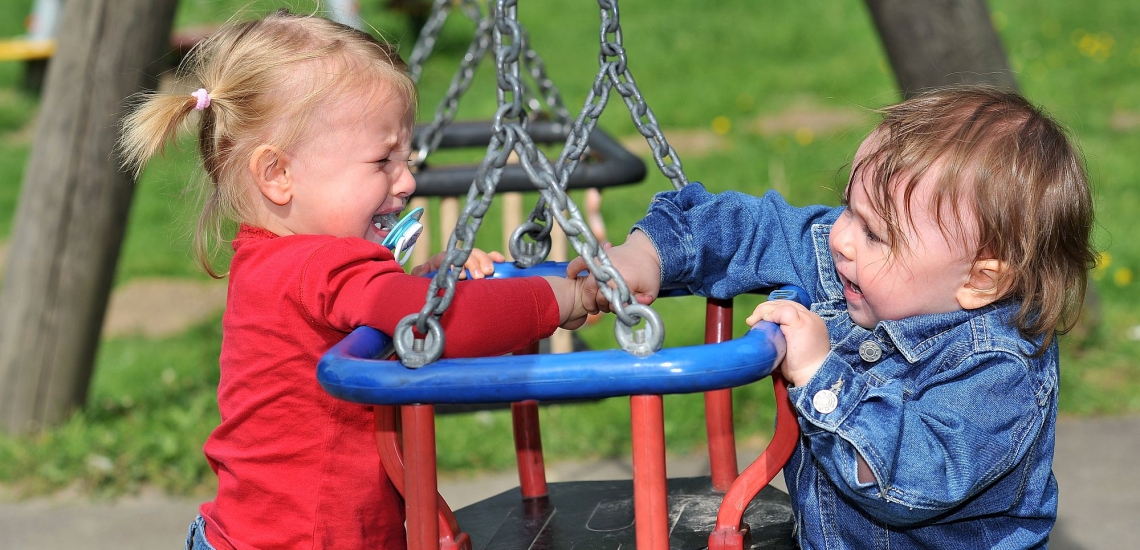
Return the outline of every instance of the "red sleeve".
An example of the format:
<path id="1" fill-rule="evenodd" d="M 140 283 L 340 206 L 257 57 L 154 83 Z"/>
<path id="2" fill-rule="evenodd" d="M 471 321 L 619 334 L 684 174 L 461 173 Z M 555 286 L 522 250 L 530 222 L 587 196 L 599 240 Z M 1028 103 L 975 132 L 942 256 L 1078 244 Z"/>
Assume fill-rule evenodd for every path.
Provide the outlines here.
<path id="1" fill-rule="evenodd" d="M 405 274 L 387 250 L 361 239 L 336 239 L 318 248 L 303 264 L 300 279 L 302 308 L 310 317 L 309 322 L 347 333 L 363 324 L 391 335 L 401 318 L 423 309 L 430 280 Z M 494 356 L 512 352 L 552 334 L 560 319 L 558 305 L 549 284 L 538 276 L 512 279 L 459 281 L 451 304 L 441 319 L 446 342 L 443 356 L 458 357 Z"/>

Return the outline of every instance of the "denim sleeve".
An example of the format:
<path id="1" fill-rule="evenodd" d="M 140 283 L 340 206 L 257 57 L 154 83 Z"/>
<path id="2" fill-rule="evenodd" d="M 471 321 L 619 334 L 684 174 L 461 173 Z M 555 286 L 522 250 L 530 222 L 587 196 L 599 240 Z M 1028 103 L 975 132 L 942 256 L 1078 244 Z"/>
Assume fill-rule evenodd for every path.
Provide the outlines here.
<path id="1" fill-rule="evenodd" d="M 841 209 L 823 206 L 792 207 L 776 192 L 770 191 L 760 198 L 737 192 L 711 193 L 698 183 L 693 183 L 678 191 L 659 193 L 654 199 L 646 216 L 633 227 L 645 233 L 655 245 L 662 264 L 662 285 L 681 283 L 696 295 L 728 298 L 744 292 L 786 284 L 796 284 L 817 296 L 818 272 L 811 232 L 812 224 L 833 223 Z"/>
<path id="2" fill-rule="evenodd" d="M 833 353 L 807 385 L 790 389 L 790 397 L 799 414 L 803 435 L 809 438 L 810 455 L 837 488 L 857 506 L 887 525 L 910 525 L 946 513 L 978 493 L 1019 464 L 1044 426 L 1047 411 L 1025 359 L 1005 351 L 985 351 L 966 355 L 962 364 L 939 371 L 922 388 L 906 387 L 899 380 L 885 380 L 857 371 Z M 864 458 L 875 475 L 876 483 L 859 483 L 856 452 Z M 819 409 L 813 404 L 816 394 L 828 390 L 839 398 L 833 411 L 827 403 Z"/>

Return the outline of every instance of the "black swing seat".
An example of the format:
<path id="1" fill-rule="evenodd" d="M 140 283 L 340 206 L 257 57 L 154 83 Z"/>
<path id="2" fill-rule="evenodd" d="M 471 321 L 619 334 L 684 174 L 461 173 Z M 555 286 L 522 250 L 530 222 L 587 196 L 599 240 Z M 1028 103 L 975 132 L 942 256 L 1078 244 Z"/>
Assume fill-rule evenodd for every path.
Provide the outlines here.
<path id="1" fill-rule="evenodd" d="M 473 550 L 612 550 L 636 548 L 632 481 L 626 480 L 549 483 L 547 497 L 523 500 L 518 487 L 455 511 L 456 518 L 463 531 L 470 535 Z M 709 535 L 714 528 L 723 493 L 713 492 L 710 477 L 669 478 L 667 484 L 671 550 L 708 548 Z M 748 549 L 794 550 L 792 510 L 789 495 L 769 485 L 758 494 L 745 511 L 743 521 L 751 528 Z"/>
<path id="2" fill-rule="evenodd" d="M 567 189 L 601 188 L 637 183 L 643 180 L 647 172 L 645 163 L 600 129 L 596 127 L 590 134 L 586 156 L 569 177 Z M 416 174 L 418 196 L 465 196 L 476 177 L 478 165 L 438 166 L 429 163 Z M 474 147 L 487 147 L 494 133 L 491 121 L 472 121 L 468 122 L 454 122 L 443 128 L 439 149 Z M 546 121 L 536 120 L 529 123 L 527 133 L 536 144 L 563 144 L 569 134 L 569 125 Z M 496 187 L 496 191 L 513 192 L 535 191 L 536 187 L 519 164 L 507 164 Z M 424 127 L 416 126 L 417 136 L 424 131 Z"/>

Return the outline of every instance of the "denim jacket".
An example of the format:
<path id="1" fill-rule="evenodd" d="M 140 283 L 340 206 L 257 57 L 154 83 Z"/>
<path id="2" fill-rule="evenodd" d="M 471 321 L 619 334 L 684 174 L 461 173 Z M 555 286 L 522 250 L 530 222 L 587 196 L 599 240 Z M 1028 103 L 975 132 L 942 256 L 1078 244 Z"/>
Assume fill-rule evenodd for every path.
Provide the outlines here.
<path id="1" fill-rule="evenodd" d="M 1017 305 L 1004 301 L 975 310 L 923 315 L 880 323 L 870 331 L 851 321 L 828 245 L 829 230 L 843 209 L 820 206 L 793 208 L 773 191 L 760 198 L 733 192 L 710 194 L 698 183 L 656 196 L 646 217 L 635 225 L 651 239 L 661 259 L 663 283 L 684 283 L 696 295 L 726 298 L 754 289 L 794 283 L 812 295 L 812 310 L 825 320 L 833 347 L 821 368 L 806 385 L 789 389 L 789 396 L 799 416 L 801 438 L 784 471 L 793 506 L 801 548 L 1044 548 L 1056 517 L 1058 490 L 1051 468 L 1058 394 L 1058 355 L 1055 341 L 1042 356 L 1032 357 L 1037 343 L 1025 340 L 1008 321 Z M 876 482 L 858 481 L 857 452 L 870 467 Z"/>

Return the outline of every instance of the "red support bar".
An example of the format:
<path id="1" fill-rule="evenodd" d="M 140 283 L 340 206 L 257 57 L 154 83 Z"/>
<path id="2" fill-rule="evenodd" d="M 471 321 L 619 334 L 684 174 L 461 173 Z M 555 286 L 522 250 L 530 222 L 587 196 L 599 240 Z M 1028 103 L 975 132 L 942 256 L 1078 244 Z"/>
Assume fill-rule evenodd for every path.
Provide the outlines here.
<path id="1" fill-rule="evenodd" d="M 437 550 L 440 544 L 437 502 L 439 498 L 437 490 L 434 405 L 417 404 L 401 406 L 404 446 L 404 452 L 411 458 L 405 465 L 405 497 L 408 550 Z"/>
<path id="2" fill-rule="evenodd" d="M 786 464 L 794 450 L 799 437 L 799 427 L 787 393 L 786 381 L 777 373 L 772 376 L 777 408 L 777 424 L 775 433 L 767 448 L 739 477 L 725 496 L 718 514 L 715 527 L 709 538 L 709 550 L 743 550 L 747 527 L 741 525 L 744 510 L 755 497 Z"/>
<path id="3" fill-rule="evenodd" d="M 726 492 L 737 478 L 739 470 L 735 448 L 735 440 L 733 428 L 732 389 L 724 389 L 705 392 L 705 412 L 710 464 L 710 473 L 713 491 Z"/>
<path id="4" fill-rule="evenodd" d="M 545 475 L 538 410 L 538 401 L 528 400 L 523 402 L 513 403 L 511 406 L 520 489 L 524 499 L 539 498 L 547 495 L 547 484 Z"/>
<path id="5" fill-rule="evenodd" d="M 399 421 L 399 406 L 374 406 L 377 443 L 383 469 L 401 496 L 405 496 L 405 473 L 398 429 Z M 440 545 L 441 550 L 471 550 L 471 542 L 468 535 L 460 530 L 456 519 L 450 507 L 440 494 L 438 498 Z"/>
<path id="6" fill-rule="evenodd" d="M 636 546 L 638 550 L 669 550 L 668 506 L 667 500 L 663 410 L 662 398 L 658 395 L 647 395 L 630 397 L 636 536 Z"/>
<path id="7" fill-rule="evenodd" d="M 380 456 L 382 468 L 397 490 L 402 496 L 404 493 L 404 471 L 398 427 L 399 423 L 399 407 L 391 405 L 379 405 L 374 407 L 375 426 L 377 445 Z"/>
<path id="8" fill-rule="evenodd" d="M 524 499 L 537 498 L 546 496 L 548 492 L 545 474 L 538 409 L 538 401 L 528 400 L 518 403 L 511 403 L 513 430 L 521 492 Z M 515 355 L 539 354 L 539 343 L 535 342 L 524 350 L 515 353 Z"/>
<path id="9" fill-rule="evenodd" d="M 726 492 L 737 478 L 739 470 L 737 461 L 732 408 L 732 390 L 728 388 L 705 392 L 705 415 L 712 486 L 715 491 Z M 726 342 L 732 338 L 732 300 L 708 298 L 706 308 L 705 344 Z"/>

